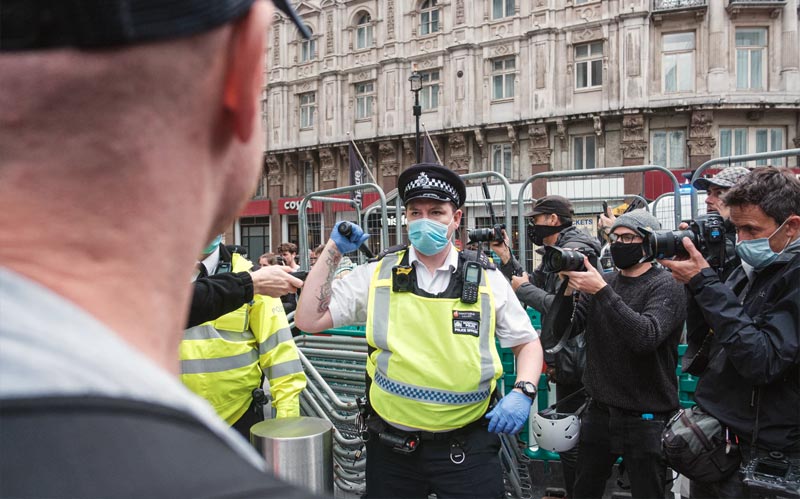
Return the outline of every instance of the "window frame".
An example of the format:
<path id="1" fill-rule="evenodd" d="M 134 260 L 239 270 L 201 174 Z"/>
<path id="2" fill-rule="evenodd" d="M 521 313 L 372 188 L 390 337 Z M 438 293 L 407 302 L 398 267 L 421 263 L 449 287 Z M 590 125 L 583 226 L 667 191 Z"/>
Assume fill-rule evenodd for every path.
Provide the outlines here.
<path id="1" fill-rule="evenodd" d="M 605 45 L 603 39 L 575 45 L 573 46 L 575 82 L 575 90 L 581 91 L 594 90 L 602 88 L 604 80 L 603 69 L 603 64 Z M 585 64 L 586 82 L 586 86 L 580 86 L 578 80 L 580 72 L 579 67 Z M 596 71 L 594 63 L 599 63 L 599 83 L 595 82 Z M 587 55 L 583 56 L 578 56 L 578 50 L 583 47 L 587 47 Z M 596 54 L 592 52 L 593 47 L 598 45 L 600 46 L 600 53 Z"/>
<path id="2" fill-rule="evenodd" d="M 785 126 L 737 126 L 720 126 L 718 130 L 718 157 L 727 157 L 735 155 L 739 155 L 750 154 L 751 150 L 755 153 L 778 151 L 786 149 L 787 130 Z M 736 162 L 735 165 L 743 165 L 749 163 L 753 163 L 757 166 L 765 166 L 768 164 L 775 166 L 783 166 L 785 163 L 785 158 L 776 158 L 772 159 L 767 159 L 755 160 L 748 162 Z M 766 150 L 759 150 L 758 138 L 759 132 L 766 132 Z M 723 132 L 729 134 L 727 153 L 723 152 Z M 779 143 L 775 145 L 775 132 L 779 132 L 780 136 Z M 744 136 L 743 145 L 741 132 L 743 132 Z M 740 132 L 738 137 L 736 131 Z M 738 148 L 740 152 L 735 152 Z M 744 145 L 743 150 L 740 146 Z"/>
<path id="3" fill-rule="evenodd" d="M 316 107 L 316 91 L 306 92 L 298 94 L 300 113 L 300 129 L 313 129 L 315 125 Z"/>
<path id="4" fill-rule="evenodd" d="M 491 170 L 500 174 L 509 179 L 512 177 L 513 169 L 513 148 L 511 143 L 495 143 L 491 145 Z M 498 168 L 496 160 L 497 156 L 499 158 L 501 163 Z M 499 151 L 499 156 L 497 154 Z"/>
<path id="5" fill-rule="evenodd" d="M 364 82 L 359 82 L 354 84 L 354 92 L 356 103 L 356 109 L 355 116 L 356 121 L 371 119 L 374 113 L 373 99 L 375 95 L 375 81 L 366 81 Z M 362 92 L 359 88 L 363 88 Z"/>
<path id="6" fill-rule="evenodd" d="M 687 133 L 685 129 L 681 128 L 665 128 L 661 129 L 650 129 L 650 153 L 651 163 L 673 170 L 688 169 L 688 158 Z M 682 135 L 681 144 L 681 164 L 675 165 L 672 155 L 672 150 L 670 146 L 670 136 L 677 134 Z M 663 164 L 659 164 L 656 156 L 656 134 L 664 133 L 664 155 L 666 159 Z"/>
<path id="7" fill-rule="evenodd" d="M 503 19 L 514 16 L 516 11 L 516 0 L 492 0 L 490 7 L 491 9 L 491 20 L 498 20 Z M 500 13 L 498 16 L 498 5 Z"/>
<path id="8" fill-rule="evenodd" d="M 769 28 L 761 26 L 741 26 L 734 29 L 734 62 L 736 85 L 736 91 L 762 91 L 767 90 L 767 76 L 769 65 L 768 55 L 769 41 Z M 764 46 L 750 45 L 739 46 L 737 43 L 737 35 L 743 31 L 757 31 L 755 30 L 763 31 L 764 35 Z M 753 61 L 753 54 L 759 51 L 761 55 L 760 78 L 759 86 L 755 87 L 752 85 L 753 81 L 753 74 L 751 73 Z M 746 70 L 747 82 L 746 86 L 740 86 L 739 82 L 740 78 L 740 52 L 746 52 L 747 56 Z"/>
<path id="9" fill-rule="evenodd" d="M 491 101 L 503 101 L 513 99 L 516 95 L 516 82 L 515 84 L 517 70 L 516 65 L 516 55 L 505 57 L 490 59 L 491 69 Z M 498 96 L 496 91 L 498 87 L 495 85 L 499 77 L 502 82 L 501 87 L 502 91 L 501 96 Z M 497 70 L 496 66 L 498 63 L 502 64 L 502 68 Z M 509 85 L 509 77 L 511 89 L 510 95 L 508 95 Z M 509 68 L 508 63 L 513 65 Z"/>
<path id="10" fill-rule="evenodd" d="M 662 33 L 661 58 L 661 73 L 662 93 L 667 94 L 693 92 L 695 87 L 695 72 L 696 32 L 694 31 L 677 31 L 679 32 Z M 676 49 L 668 50 L 666 40 L 667 36 L 682 35 L 685 34 L 692 34 L 692 47 L 689 49 Z M 675 90 L 668 90 L 667 85 L 667 77 L 666 58 L 674 58 L 676 71 L 675 86 Z M 690 88 L 687 89 L 681 88 L 680 83 L 684 71 L 689 71 L 689 78 Z M 681 69 L 680 57 L 689 54 L 690 61 L 687 68 Z"/>
<path id="11" fill-rule="evenodd" d="M 420 6 L 419 16 L 418 35 L 423 36 L 431 35 L 441 31 L 441 11 L 437 0 L 423 0 Z M 430 29 L 433 25 L 436 29 Z M 435 22 L 433 19 L 435 14 Z"/>
<path id="12" fill-rule="evenodd" d="M 306 27 L 311 35 L 310 39 L 302 39 L 300 43 L 300 64 L 308 63 L 317 59 L 317 46 L 316 39 L 313 35 L 313 31 L 312 28 L 306 25 Z"/>
<path id="13" fill-rule="evenodd" d="M 374 33 L 372 17 L 368 12 L 362 11 L 357 17 L 355 32 L 356 43 L 355 44 L 355 50 L 366 50 L 372 48 L 374 45 Z M 361 42 L 362 36 L 363 32 L 363 46 Z"/>
<path id="14" fill-rule="evenodd" d="M 302 163 L 303 170 L 302 175 L 302 180 L 304 192 L 308 193 L 316 191 L 316 178 L 314 168 L 314 164 L 312 161 L 304 160 Z"/>
<path id="15" fill-rule="evenodd" d="M 429 71 L 420 72 L 422 87 L 420 90 L 420 105 L 423 112 L 429 112 L 438 110 L 439 100 L 439 94 L 441 87 L 441 71 L 438 69 L 434 69 Z M 434 74 L 436 75 L 436 79 L 431 79 Z M 435 101 L 435 105 L 433 105 L 433 101 Z"/>
<path id="16" fill-rule="evenodd" d="M 570 144 L 573 170 L 580 170 L 597 169 L 597 136 L 591 132 L 587 134 L 580 134 L 570 135 L 571 139 Z M 587 159 L 586 155 L 588 138 L 592 138 L 593 148 L 593 163 L 591 167 L 586 166 L 587 164 Z M 576 142 L 579 138 L 581 141 L 581 165 L 579 169 L 576 160 L 577 144 Z"/>

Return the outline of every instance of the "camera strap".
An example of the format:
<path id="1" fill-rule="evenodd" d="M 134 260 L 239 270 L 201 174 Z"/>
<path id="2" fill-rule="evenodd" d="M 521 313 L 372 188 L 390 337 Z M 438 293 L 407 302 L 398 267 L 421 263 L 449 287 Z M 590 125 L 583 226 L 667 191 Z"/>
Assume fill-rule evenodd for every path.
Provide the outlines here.
<path id="1" fill-rule="evenodd" d="M 572 338 L 575 326 L 574 322 L 576 309 L 577 294 L 573 294 L 570 298 L 572 298 L 572 305 L 570 321 L 568 326 L 564 328 L 562 335 L 557 343 L 553 347 L 544 349 L 548 354 L 555 354 L 562 350 L 566 345 L 570 338 Z M 555 299 L 560 301 L 562 305 L 561 310 L 564 306 L 567 302 L 564 294 L 569 284 L 569 279 L 567 276 L 563 281 L 558 290 Z M 559 310 L 559 317 L 565 313 Z M 556 324 L 560 323 L 557 319 Z"/>

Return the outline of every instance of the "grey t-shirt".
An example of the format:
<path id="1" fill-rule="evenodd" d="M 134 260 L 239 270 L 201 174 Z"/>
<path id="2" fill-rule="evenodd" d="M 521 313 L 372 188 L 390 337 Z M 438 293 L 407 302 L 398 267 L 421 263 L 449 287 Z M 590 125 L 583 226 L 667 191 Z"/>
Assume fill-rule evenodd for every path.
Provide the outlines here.
<path id="1" fill-rule="evenodd" d="M 163 405 L 193 415 L 258 469 L 265 470 L 265 463 L 245 440 L 222 421 L 207 402 L 193 394 L 174 377 L 122 340 L 108 328 L 79 307 L 46 288 L 5 268 L 0 268 L 0 399 L 58 396 L 105 396 Z"/>

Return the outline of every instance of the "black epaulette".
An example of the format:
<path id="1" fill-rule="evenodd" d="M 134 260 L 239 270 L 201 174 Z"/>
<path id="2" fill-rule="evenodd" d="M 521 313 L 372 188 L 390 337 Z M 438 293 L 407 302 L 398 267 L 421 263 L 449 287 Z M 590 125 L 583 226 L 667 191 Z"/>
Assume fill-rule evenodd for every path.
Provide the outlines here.
<path id="1" fill-rule="evenodd" d="M 386 256 L 404 250 L 408 248 L 408 244 L 401 244 L 393 246 L 383 249 L 379 254 L 372 258 L 368 260 L 368 263 L 376 262 L 381 260 Z"/>
<path id="2" fill-rule="evenodd" d="M 461 259 L 465 262 L 474 261 L 478 262 L 481 267 L 486 270 L 496 270 L 496 265 L 488 258 L 486 254 L 481 251 L 471 250 L 466 250 L 466 249 L 459 252 L 460 259 Z"/>

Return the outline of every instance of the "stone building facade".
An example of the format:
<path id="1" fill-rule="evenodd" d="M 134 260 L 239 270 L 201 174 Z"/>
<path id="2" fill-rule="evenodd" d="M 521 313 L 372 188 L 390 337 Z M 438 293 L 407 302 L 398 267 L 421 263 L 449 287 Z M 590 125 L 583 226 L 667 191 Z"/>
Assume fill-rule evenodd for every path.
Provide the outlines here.
<path id="1" fill-rule="evenodd" d="M 798 34 L 799 0 L 304 0 L 294 4 L 314 35 L 311 41 L 302 41 L 295 27 L 277 14 L 265 63 L 264 114 L 267 144 L 262 183 L 235 229 L 242 244 L 274 249 L 281 241 L 297 239 L 297 205 L 305 193 L 349 184 L 348 140 L 355 140 L 374 177 L 387 193 L 396 187 L 398 174 L 414 161 L 415 123 L 412 108 L 415 99 L 407 80 L 415 68 L 423 77 L 421 121 L 430 133 L 443 163 L 459 173 L 497 170 L 517 185 L 534 173 L 549 171 L 655 164 L 683 173 L 714 157 L 800 147 L 800 59 Z M 313 205 L 308 211 L 312 243 L 323 240 L 336 218 L 347 217 L 348 206 Z M 649 176 L 626 174 L 621 189 L 652 199 L 667 188 Z M 547 183 L 533 183 L 534 197 L 550 191 Z M 485 224 L 477 207 L 467 224 Z M 797 167 L 797 158 L 789 158 L 782 164 Z"/>

